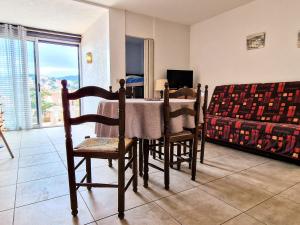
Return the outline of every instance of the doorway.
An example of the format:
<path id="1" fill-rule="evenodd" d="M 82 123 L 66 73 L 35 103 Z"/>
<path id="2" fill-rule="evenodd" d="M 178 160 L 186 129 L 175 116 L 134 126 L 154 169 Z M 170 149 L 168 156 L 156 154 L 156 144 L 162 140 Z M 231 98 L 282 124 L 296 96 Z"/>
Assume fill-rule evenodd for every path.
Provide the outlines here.
<path id="1" fill-rule="evenodd" d="M 126 86 L 127 92 L 131 91 L 134 98 L 144 98 L 144 44 L 144 40 L 145 39 L 128 36 L 126 36 Z"/>

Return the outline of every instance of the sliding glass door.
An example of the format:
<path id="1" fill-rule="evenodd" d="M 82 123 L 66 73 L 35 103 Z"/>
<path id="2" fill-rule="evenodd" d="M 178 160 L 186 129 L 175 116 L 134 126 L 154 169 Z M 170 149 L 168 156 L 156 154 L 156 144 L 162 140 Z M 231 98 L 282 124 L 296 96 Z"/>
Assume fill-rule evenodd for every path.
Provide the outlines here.
<path id="1" fill-rule="evenodd" d="M 39 75 L 38 84 L 40 104 L 39 108 L 40 110 L 40 126 L 52 126 L 61 125 L 63 122 L 63 117 L 61 97 L 61 80 L 66 79 L 68 82 L 69 91 L 73 91 L 79 88 L 79 49 L 77 45 L 71 45 L 43 42 L 38 42 L 38 53 Z M 71 102 L 70 109 L 72 116 L 78 116 L 80 112 L 80 106 L 79 101 Z"/>
<path id="2" fill-rule="evenodd" d="M 63 115 L 61 97 L 61 80 L 66 79 L 68 82 L 69 91 L 74 91 L 79 88 L 80 81 L 79 68 L 79 45 L 73 45 L 61 43 L 45 42 L 36 40 L 34 41 L 27 41 L 27 50 L 29 85 L 30 96 L 31 104 L 32 124 L 37 127 L 59 126 L 63 124 Z M 71 116 L 78 116 L 80 113 L 80 105 L 79 101 L 72 101 L 70 105 Z"/>

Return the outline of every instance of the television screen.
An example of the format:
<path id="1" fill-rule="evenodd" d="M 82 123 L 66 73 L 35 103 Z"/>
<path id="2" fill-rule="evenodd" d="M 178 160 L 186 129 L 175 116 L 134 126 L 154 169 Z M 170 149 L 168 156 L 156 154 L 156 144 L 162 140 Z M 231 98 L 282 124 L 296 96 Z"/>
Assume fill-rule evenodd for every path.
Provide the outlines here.
<path id="1" fill-rule="evenodd" d="M 177 89 L 185 87 L 192 88 L 193 86 L 193 71 L 191 70 L 167 70 L 167 78 L 169 85 L 169 87 L 173 89 Z"/>

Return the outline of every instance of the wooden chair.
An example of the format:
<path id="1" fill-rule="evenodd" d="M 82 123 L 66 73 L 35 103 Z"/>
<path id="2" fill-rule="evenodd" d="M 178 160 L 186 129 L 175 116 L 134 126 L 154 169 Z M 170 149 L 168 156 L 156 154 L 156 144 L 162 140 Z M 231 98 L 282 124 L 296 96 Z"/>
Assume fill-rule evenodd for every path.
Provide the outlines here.
<path id="1" fill-rule="evenodd" d="M 171 143 L 170 158 L 170 164 L 171 168 L 173 168 L 173 164 L 177 164 L 177 168 L 179 171 L 181 164 L 181 160 L 177 160 L 177 162 L 176 163 L 172 162 L 174 156 L 180 159 L 183 156 L 189 155 L 190 158 L 191 156 L 192 149 L 192 145 L 191 141 L 184 141 L 186 142 Z M 206 119 L 208 102 L 208 85 L 205 85 L 204 100 L 202 108 L 203 116 L 203 122 L 199 124 L 199 128 L 198 126 L 199 131 L 198 134 L 201 141 L 200 156 L 200 163 L 203 163 L 204 157 L 205 146 L 206 128 L 206 122 L 205 124 Z M 193 96 L 191 93 L 191 96 L 184 95 L 185 100 L 186 99 L 190 98 L 194 98 L 196 95 Z M 177 146 L 177 155 L 174 155 L 174 147 Z M 189 168 L 191 168 L 191 161 L 189 161 Z M 194 129 L 190 129 L 184 128 L 187 130 L 191 131 Z M 183 152 L 182 154 L 181 150 L 183 146 Z M 172 94 L 169 95 L 172 96 Z M 189 149 L 189 151 L 186 150 Z"/>
<path id="2" fill-rule="evenodd" d="M 82 186 L 87 187 L 89 191 L 93 187 L 114 188 L 118 188 L 118 215 L 120 219 L 124 217 L 125 198 L 124 200 L 125 192 L 132 182 L 134 192 L 137 192 L 137 151 L 136 138 L 128 139 L 124 137 L 125 131 L 125 90 L 124 85 L 125 81 L 122 79 L 120 82 L 120 88 L 118 93 L 112 93 L 101 88 L 93 86 L 84 87 L 72 93 L 68 92 L 66 79 L 62 81 L 62 98 L 66 144 L 69 184 L 71 208 L 73 216 L 76 216 L 78 212 L 77 197 L 77 189 Z M 71 118 L 69 100 L 75 100 L 90 96 L 98 97 L 110 100 L 119 100 L 119 118 L 111 118 L 100 115 L 94 114 L 83 115 L 75 118 Z M 90 122 L 101 123 L 107 125 L 119 127 L 119 138 L 87 138 L 80 144 L 74 148 L 73 145 L 71 129 L 72 125 L 78 125 L 79 124 Z M 91 164 L 91 158 L 108 159 L 118 159 L 118 184 L 112 184 L 92 183 Z M 86 163 L 86 175 L 82 178 L 80 182 L 76 182 L 75 170 L 85 161 Z M 128 166 L 132 165 L 133 175 L 125 186 L 125 171 L 130 167 Z M 131 152 L 132 157 L 125 166 L 125 154 Z M 75 156 L 84 158 L 75 166 L 74 161 Z"/>
<path id="3" fill-rule="evenodd" d="M 203 124 L 202 122 L 200 127 L 201 131 L 201 142 L 200 159 L 200 163 L 203 163 L 204 159 L 205 148 L 206 134 L 206 129 L 207 123 L 206 125 L 207 116 L 208 98 L 208 85 L 205 85 L 204 100 L 202 109 L 203 115 Z"/>
<path id="4" fill-rule="evenodd" d="M 138 139 L 139 153 L 139 174 L 142 178 L 143 174 L 143 139 L 138 138 L 140 139 Z M 133 93 L 131 89 L 126 89 L 126 98 L 133 98 Z M 109 163 L 109 167 L 112 167 L 112 161 L 110 158 L 108 161 Z M 113 92 L 112 87 L 113 86 L 109 86 L 109 91 L 112 92 Z"/>
<path id="5" fill-rule="evenodd" d="M 193 90 L 187 88 L 181 89 L 173 93 L 169 93 L 169 88 L 168 83 L 166 83 L 164 93 L 164 103 L 163 107 L 164 117 L 164 129 L 163 133 L 164 153 L 164 169 L 162 169 L 153 164 L 149 163 L 149 148 L 156 153 L 155 147 L 160 144 L 149 145 L 148 147 L 144 142 L 144 186 L 147 187 L 148 185 L 148 167 L 150 166 L 160 170 L 164 170 L 164 175 L 165 189 L 169 189 L 170 177 L 169 179 L 170 156 L 170 145 L 187 141 L 191 142 L 192 150 L 188 160 L 178 157 L 179 162 L 172 162 L 173 164 L 184 161 L 191 161 L 192 173 L 192 180 L 195 180 L 196 170 L 196 163 L 198 140 L 198 136 L 199 130 L 198 128 L 199 124 L 200 102 L 200 84 L 198 84 L 197 89 L 196 95 Z M 182 115 L 189 115 L 194 117 L 195 127 L 192 131 L 185 131 L 178 133 L 170 133 L 169 125 L 172 118 L 175 118 Z M 196 96 L 196 100 L 193 109 L 183 107 L 175 111 L 170 111 L 169 97 L 176 98 L 186 95 L 189 96 Z"/>

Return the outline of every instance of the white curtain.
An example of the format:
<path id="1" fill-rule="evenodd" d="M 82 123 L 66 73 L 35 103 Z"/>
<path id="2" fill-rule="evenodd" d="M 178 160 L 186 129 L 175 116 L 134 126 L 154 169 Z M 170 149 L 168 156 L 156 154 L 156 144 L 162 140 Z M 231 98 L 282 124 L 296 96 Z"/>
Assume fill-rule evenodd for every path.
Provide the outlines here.
<path id="1" fill-rule="evenodd" d="M 27 60 L 27 43 L 25 39 L 26 32 L 24 28 L 20 26 L 15 26 L 4 24 L 0 26 L 0 101 L 2 105 L 4 113 L 4 124 L 6 128 L 10 130 L 27 129 L 32 128 L 31 104 L 29 90 Z"/>

